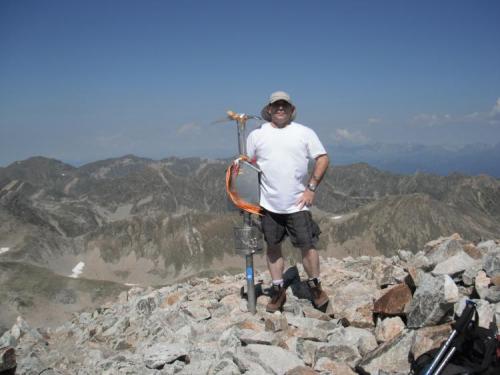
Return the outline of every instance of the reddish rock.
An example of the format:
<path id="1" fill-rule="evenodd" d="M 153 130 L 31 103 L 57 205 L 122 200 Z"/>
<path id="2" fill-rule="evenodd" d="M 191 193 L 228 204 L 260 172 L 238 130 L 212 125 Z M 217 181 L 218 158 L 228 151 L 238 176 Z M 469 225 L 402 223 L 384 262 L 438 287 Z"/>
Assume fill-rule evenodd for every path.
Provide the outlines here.
<path id="1" fill-rule="evenodd" d="M 412 296 L 410 288 L 405 284 L 398 284 L 387 292 L 374 303 L 374 313 L 378 313 L 386 315 L 398 315 L 404 313 L 406 306 L 412 301 Z"/>
<path id="2" fill-rule="evenodd" d="M 496 275 L 489 278 L 491 279 L 491 283 L 496 286 L 500 286 L 500 275 Z"/>
<path id="3" fill-rule="evenodd" d="M 464 251 L 472 258 L 475 259 L 480 259 L 482 258 L 482 254 L 480 250 L 472 243 L 465 243 L 463 247 Z"/>

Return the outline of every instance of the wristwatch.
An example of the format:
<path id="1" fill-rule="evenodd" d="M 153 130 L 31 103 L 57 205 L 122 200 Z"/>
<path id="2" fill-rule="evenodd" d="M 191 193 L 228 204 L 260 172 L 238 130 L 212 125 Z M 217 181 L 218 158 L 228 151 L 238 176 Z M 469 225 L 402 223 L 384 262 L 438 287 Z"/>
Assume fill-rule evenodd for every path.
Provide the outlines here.
<path id="1" fill-rule="evenodd" d="M 315 192 L 317 188 L 317 185 L 310 183 L 307 185 L 307 189 L 313 192 Z"/>

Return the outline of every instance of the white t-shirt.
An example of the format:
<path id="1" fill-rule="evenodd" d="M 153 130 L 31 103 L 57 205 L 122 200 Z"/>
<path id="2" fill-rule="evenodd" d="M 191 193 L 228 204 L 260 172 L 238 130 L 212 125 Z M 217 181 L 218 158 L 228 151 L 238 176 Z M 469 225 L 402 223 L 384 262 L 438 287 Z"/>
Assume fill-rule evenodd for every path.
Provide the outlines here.
<path id="1" fill-rule="evenodd" d="M 300 211 L 297 203 L 305 189 L 306 180 L 308 176 L 308 161 L 326 153 L 325 149 L 314 131 L 307 127 L 298 123 L 293 122 L 282 128 L 274 128 L 271 123 L 266 123 L 250 133 L 247 139 L 247 153 L 250 159 L 255 160 L 262 171 L 260 205 L 267 210 L 277 213 L 292 213 Z M 309 210 L 305 205 L 301 210 Z"/>

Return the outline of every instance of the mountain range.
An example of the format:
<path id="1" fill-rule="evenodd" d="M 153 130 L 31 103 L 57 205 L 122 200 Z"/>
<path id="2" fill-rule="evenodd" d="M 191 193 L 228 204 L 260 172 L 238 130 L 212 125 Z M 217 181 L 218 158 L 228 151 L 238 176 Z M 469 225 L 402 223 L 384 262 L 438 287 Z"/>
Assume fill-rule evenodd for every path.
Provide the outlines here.
<path id="1" fill-rule="evenodd" d="M 486 174 L 496 177 L 500 177 L 500 143 L 494 144 L 470 144 L 453 146 L 449 145 L 399 144 L 377 143 L 357 144 L 351 143 L 340 143 L 327 146 L 330 155 L 332 155 L 334 164 L 339 165 L 351 164 L 359 162 L 366 162 L 375 167 L 395 173 L 413 174 L 417 171 L 442 175 L 447 175 L 457 172 L 471 175 Z"/>
<path id="2" fill-rule="evenodd" d="M 234 254 L 233 227 L 241 224 L 241 217 L 228 203 L 225 192 L 225 170 L 230 161 L 195 158 L 154 160 L 128 155 L 75 167 L 54 159 L 35 157 L 16 162 L 0 170 L 0 307 L 2 311 L 0 330 L 9 326 L 17 313 L 22 313 L 34 322 L 47 321 L 47 310 L 53 319 L 83 307 L 97 306 L 102 299 L 132 285 L 163 285 L 182 280 L 194 275 L 209 276 L 218 273 L 239 273 L 244 265 L 243 257 Z M 399 248 L 417 252 L 430 240 L 457 232 L 466 240 L 477 241 L 483 238 L 500 238 L 500 180 L 486 175 L 470 176 L 455 173 L 448 176 L 419 173 L 408 175 L 390 173 L 362 163 L 331 167 L 319 189 L 313 213 L 323 233 L 320 243 L 322 255 L 340 258 L 349 255 L 393 255 Z M 287 243 L 285 251 L 288 262 L 297 261 L 297 255 Z M 256 254 L 255 261 L 256 268 L 265 268 L 264 255 Z"/>

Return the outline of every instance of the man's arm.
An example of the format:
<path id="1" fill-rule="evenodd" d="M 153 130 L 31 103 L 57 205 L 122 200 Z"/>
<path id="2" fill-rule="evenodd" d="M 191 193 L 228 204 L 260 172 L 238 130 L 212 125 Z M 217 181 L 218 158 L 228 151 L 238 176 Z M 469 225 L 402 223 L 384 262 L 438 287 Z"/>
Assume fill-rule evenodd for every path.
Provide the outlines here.
<path id="1" fill-rule="evenodd" d="M 324 176 L 328 168 L 329 162 L 328 154 L 324 154 L 319 156 L 315 159 L 315 163 L 312 175 L 309 181 L 308 186 L 297 203 L 299 205 L 299 209 L 303 209 L 304 205 L 311 206 L 313 203 L 316 189 Z"/>
<path id="2" fill-rule="evenodd" d="M 329 159 L 327 154 L 324 154 L 317 157 L 315 163 L 313 170 L 313 173 L 309 181 L 309 184 L 317 187 L 321 181 L 329 165 Z"/>

